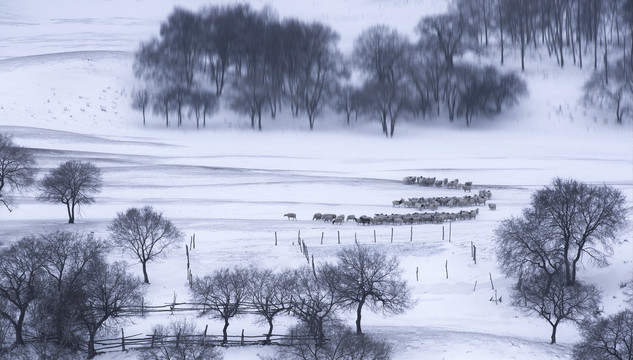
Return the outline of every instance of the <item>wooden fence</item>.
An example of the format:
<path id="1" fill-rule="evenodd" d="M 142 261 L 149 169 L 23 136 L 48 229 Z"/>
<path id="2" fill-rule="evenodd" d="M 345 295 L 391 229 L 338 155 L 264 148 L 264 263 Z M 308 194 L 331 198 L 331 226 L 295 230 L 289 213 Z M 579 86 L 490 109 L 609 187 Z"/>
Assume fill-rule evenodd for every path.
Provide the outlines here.
<path id="1" fill-rule="evenodd" d="M 119 351 L 125 351 L 131 349 L 146 349 L 158 347 L 185 347 L 194 345 L 207 346 L 227 346 L 268 345 L 288 346 L 301 341 L 316 341 L 313 336 L 282 335 L 274 334 L 268 339 L 267 335 L 248 336 L 244 335 L 244 330 L 242 330 L 242 335 L 227 336 L 227 341 L 224 343 L 222 335 L 208 335 L 205 328 L 204 334 L 190 334 L 162 335 L 154 333 L 153 335 L 138 334 L 129 336 L 125 336 L 123 329 L 120 337 L 105 339 L 95 339 L 95 350 L 99 353 Z"/>

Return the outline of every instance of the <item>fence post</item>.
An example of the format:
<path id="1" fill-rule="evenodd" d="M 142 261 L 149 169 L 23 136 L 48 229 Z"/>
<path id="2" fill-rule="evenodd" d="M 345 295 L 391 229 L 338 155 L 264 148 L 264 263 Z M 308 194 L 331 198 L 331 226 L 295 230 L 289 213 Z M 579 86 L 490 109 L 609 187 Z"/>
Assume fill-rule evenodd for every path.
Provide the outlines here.
<path id="1" fill-rule="evenodd" d="M 122 327 L 121 329 L 121 343 L 122 351 L 126 351 L 125 346 L 125 340 L 124 331 Z"/>
<path id="2" fill-rule="evenodd" d="M 312 259 L 312 268 L 315 279 L 317 276 L 315 268 L 314 257 L 312 253 L 311 257 Z"/>
<path id="3" fill-rule="evenodd" d="M 178 350 L 179 346 L 180 338 L 182 329 L 179 329 L 179 330 L 176 337 L 176 347 Z"/>
<path id="4" fill-rule="evenodd" d="M 275 246 L 277 246 L 277 233 L 275 230 Z"/>
<path id="5" fill-rule="evenodd" d="M 419 267 L 416 267 L 416 282 L 419 281 L 419 276 L 418 278 L 419 271 Z"/>
<path id="6" fill-rule="evenodd" d="M 491 273 L 489 273 L 491 286 L 492 290 L 496 289 L 494 287 L 494 285 Z"/>
<path id="7" fill-rule="evenodd" d="M 394 230 L 392 226 L 391 231 L 391 241 L 390 239 L 391 243 L 393 242 L 393 238 Z"/>
<path id="8" fill-rule="evenodd" d="M 474 264 L 478 263 L 477 262 L 477 253 L 476 249 L 477 249 L 475 245 L 473 245 L 473 256 Z"/>
<path id="9" fill-rule="evenodd" d="M 446 260 L 445 267 L 446 275 L 446 279 L 449 279 L 448 264 L 448 260 Z"/>
<path id="10" fill-rule="evenodd" d="M 193 235 L 193 247 L 191 248 L 195 249 L 195 243 L 196 245 L 195 238 L 195 232 Z"/>
<path id="11" fill-rule="evenodd" d="M 340 244 L 340 231 L 337 231 L 337 234 L 338 244 Z"/>
<path id="12" fill-rule="evenodd" d="M 374 238 L 374 243 L 376 243 L 376 232 L 375 228 L 373 232 Z"/>
<path id="13" fill-rule="evenodd" d="M 190 264 L 189 249 L 187 245 L 185 245 L 186 250 L 187 264 L 187 269 L 191 268 L 190 267 Z"/>
<path id="14" fill-rule="evenodd" d="M 141 302 L 141 316 L 144 317 L 144 297 L 142 297 Z"/>
<path id="15" fill-rule="evenodd" d="M 356 231 L 354 235 L 355 240 L 355 244 L 358 244 L 357 236 Z"/>
<path id="16" fill-rule="evenodd" d="M 443 225 L 442 228 L 442 240 L 445 240 L 445 229 Z"/>
<path id="17" fill-rule="evenodd" d="M 323 245 L 324 233 L 323 231 L 322 233 L 321 240 L 320 244 Z"/>
<path id="18" fill-rule="evenodd" d="M 241 338 L 241 346 L 244 346 L 244 329 L 242 329 Z"/>
<path id="19" fill-rule="evenodd" d="M 410 242 L 412 242 L 413 238 L 413 226 L 411 226 L 410 235 Z"/>
<path id="20" fill-rule="evenodd" d="M 452 226 L 452 221 L 449 221 L 449 232 L 448 241 L 451 242 Z"/>
<path id="21" fill-rule="evenodd" d="M 207 334 L 208 327 L 208 323 L 206 326 L 205 324 L 205 327 L 202 340 L 202 346 L 204 346 Z"/>
<path id="22" fill-rule="evenodd" d="M 151 346 L 149 347 L 154 348 L 155 339 L 157 334 L 157 330 L 155 329 L 153 334 L 152 337 L 151 342 Z"/>

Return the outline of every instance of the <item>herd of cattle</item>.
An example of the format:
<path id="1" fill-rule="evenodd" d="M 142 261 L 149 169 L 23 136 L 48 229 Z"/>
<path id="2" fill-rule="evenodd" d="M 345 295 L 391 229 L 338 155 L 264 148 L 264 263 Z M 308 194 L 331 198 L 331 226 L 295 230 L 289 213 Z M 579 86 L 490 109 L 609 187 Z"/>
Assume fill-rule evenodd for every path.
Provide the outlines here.
<path id="1" fill-rule="evenodd" d="M 405 214 L 376 214 L 372 216 L 363 215 L 358 218 L 354 215 L 341 215 L 326 213 L 315 213 L 312 220 L 318 220 L 335 224 L 341 224 L 349 221 L 353 221 L 360 225 L 369 225 L 392 224 L 396 225 L 409 224 L 440 223 L 451 221 L 475 219 L 479 212 L 479 208 L 450 213 L 434 211 L 441 207 L 460 207 L 486 205 L 487 201 L 492 198 L 491 190 L 480 190 L 476 195 L 466 195 L 461 197 L 455 196 L 409 198 L 405 200 L 404 198 L 392 201 L 393 207 L 401 207 L 414 208 L 419 211 L 430 210 L 434 212 L 421 212 Z M 403 179 L 404 184 L 418 184 L 422 186 L 430 186 L 460 189 L 470 193 L 472 186 L 472 182 L 460 183 L 458 179 L 450 181 L 446 178 L 438 181 L 435 177 L 422 177 L 408 176 Z M 290 220 L 296 220 L 296 213 L 287 213 L 283 215 Z M 488 202 L 489 210 L 496 210 L 496 204 Z"/>

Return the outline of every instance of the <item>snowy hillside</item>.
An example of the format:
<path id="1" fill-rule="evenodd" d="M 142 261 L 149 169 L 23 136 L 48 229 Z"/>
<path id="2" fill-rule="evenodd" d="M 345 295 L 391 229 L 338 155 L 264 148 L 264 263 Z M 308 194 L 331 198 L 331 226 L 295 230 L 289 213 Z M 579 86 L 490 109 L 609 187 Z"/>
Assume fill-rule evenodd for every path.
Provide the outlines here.
<path id="1" fill-rule="evenodd" d="M 0 19 L 0 133 L 11 133 L 18 144 L 34 148 L 42 173 L 69 159 L 88 160 L 104 170 L 104 188 L 94 205 L 83 208 L 77 224 L 67 226 L 63 207 L 35 201 L 35 190 L 18 197 L 19 207 L 12 212 L 0 211 L 0 243 L 8 244 L 30 234 L 58 229 L 82 229 L 106 238 L 106 226 L 118 213 L 132 206 L 153 205 L 190 236 L 195 234 L 199 245 L 191 252 L 193 275 L 203 275 L 221 267 L 247 263 L 275 269 L 306 264 L 295 243 L 299 230 L 317 262 L 331 261 L 339 247 L 357 240 L 398 256 L 418 304 L 402 316 L 388 317 L 368 312 L 364 318 L 365 331 L 395 344 L 394 359 L 570 359 L 570 348 L 580 337 L 572 324 L 561 325 L 558 345 L 549 345 L 549 325 L 540 319 L 524 317 L 506 301 L 513 280 L 502 278 L 495 264 L 492 233 L 499 221 L 522 212 L 533 191 L 549 184 L 554 177 L 573 178 L 587 183 L 612 185 L 625 193 L 629 209 L 633 209 L 633 122 L 616 125 L 607 109 L 585 109 L 580 102 L 580 88 L 592 69 L 558 68 L 549 58 L 529 65 L 524 75 L 530 94 L 515 108 L 491 119 L 476 118 L 468 129 L 461 118 L 450 124 L 444 117 L 399 123 L 394 139 L 384 139 L 378 123 L 360 120 L 348 128 L 333 114 L 318 120 L 314 131 L 307 130 L 307 119 L 266 119 L 263 133 L 250 131 L 249 120 L 224 110 L 214 115 L 207 129 L 196 130 L 192 122 L 165 130 L 161 118 L 150 114 L 147 127 L 143 127 L 141 114 L 130 108 L 130 95 L 136 85 L 132 72 L 133 52 L 140 41 L 156 34 L 159 25 L 177 2 L 141 0 L 90 1 L 63 0 L 52 2 L 29 0 L 5 4 Z M 391 225 L 364 227 L 351 223 L 336 225 L 311 220 L 314 212 L 345 214 L 404 213 L 411 209 L 393 207 L 391 200 L 416 196 L 463 196 L 462 190 L 403 185 L 401 179 L 410 175 L 474 181 L 474 190 L 491 189 L 497 211 L 481 207 L 477 220 L 453 222 L 448 242 L 448 223 L 394 227 L 394 243 L 390 243 Z M 364 0 L 282 1 L 269 2 L 282 15 L 325 21 L 341 33 L 341 50 L 349 49 L 355 36 L 370 24 L 388 23 L 412 35 L 412 28 L 422 14 L 441 12 L 445 4 L 429 0 L 399 0 L 391 2 Z M 580 276 L 602 288 L 605 313 L 621 310 L 623 297 L 620 284 L 633 279 L 633 229 L 628 226 L 608 268 L 584 267 Z M 177 250 L 161 263 L 150 264 L 149 302 L 160 304 L 187 297 L 184 250 Z M 149 333 L 153 324 L 170 322 L 173 316 L 151 316 L 124 326 L 128 334 Z M 224 359 L 257 359 L 257 354 L 272 354 L 267 347 L 228 348 Z M 264 330 L 247 317 L 231 321 L 230 334 L 261 334 Z M 132 272 L 140 273 L 140 265 L 128 255 L 113 251 L 110 258 L 128 260 Z M 207 318 L 195 319 L 203 327 L 208 324 L 211 333 L 221 333 L 221 322 Z M 135 359 L 133 352 L 101 355 L 98 359 Z M 490 277 L 504 302 L 493 303 Z M 194 11 L 206 1 L 179 1 Z M 281 332 L 296 321 L 285 317 L 276 330 Z M 470 256 L 471 242 L 479 248 L 476 265 Z M 510 56 L 505 66 L 517 70 L 517 61 Z M 285 220 L 286 212 L 296 212 L 297 222 Z M 343 314 L 344 320 L 353 325 L 353 314 Z M 259 8 L 266 2 L 257 0 L 251 4 Z M 276 231 L 280 245 L 273 245 Z M 446 280 L 445 263 L 451 274 Z M 336 244 L 339 231 L 342 245 Z"/>

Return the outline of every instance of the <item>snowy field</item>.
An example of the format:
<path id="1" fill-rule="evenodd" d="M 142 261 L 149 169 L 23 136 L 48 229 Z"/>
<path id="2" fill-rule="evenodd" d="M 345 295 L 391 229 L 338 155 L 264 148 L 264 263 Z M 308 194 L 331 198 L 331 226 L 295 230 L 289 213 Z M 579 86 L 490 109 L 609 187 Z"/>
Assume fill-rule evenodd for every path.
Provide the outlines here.
<path id="1" fill-rule="evenodd" d="M 530 94 L 519 106 L 493 119 L 475 118 L 469 129 L 461 118 L 452 123 L 443 118 L 399 122 L 394 139 L 384 139 L 378 123 L 361 120 L 346 128 L 341 117 L 329 113 L 318 120 L 312 133 L 305 118 L 265 119 L 262 133 L 249 130 L 249 121 L 222 109 L 206 129 L 196 130 L 192 121 L 179 128 L 164 129 L 162 119 L 150 116 L 144 129 L 140 113 L 131 110 L 129 95 L 136 85 L 132 72 L 133 53 L 139 42 L 157 34 L 159 24 L 173 8 L 174 1 L 78 0 L 39 1 L 6 1 L 0 12 L 0 132 L 12 133 L 16 142 L 35 150 L 41 174 L 70 159 L 92 162 L 104 171 L 104 187 L 93 206 L 83 208 L 76 225 L 67 225 L 64 207 L 34 201 L 35 192 L 23 193 L 14 212 L 0 211 L 0 243 L 8 244 L 30 234 L 61 229 L 92 231 L 106 238 L 106 226 L 118 213 L 132 206 L 153 205 L 190 236 L 196 234 L 196 249 L 192 251 L 192 274 L 201 276 L 219 267 L 250 264 L 276 269 L 306 264 L 296 244 L 298 231 L 318 263 L 332 260 L 337 250 L 357 240 L 398 256 L 418 304 L 403 316 L 387 317 L 365 311 L 363 322 L 364 331 L 395 344 L 394 359 L 569 359 L 571 346 L 580 339 L 575 328 L 567 323 L 558 328 L 558 345 L 549 345 L 550 326 L 543 320 L 522 316 L 506 300 L 513 280 L 503 278 L 495 265 L 492 232 L 499 221 L 517 214 L 528 205 L 532 192 L 550 183 L 554 177 L 572 178 L 592 184 L 608 184 L 625 192 L 629 209 L 633 208 L 633 125 L 630 119 L 615 126 L 611 109 L 586 110 L 580 102 L 580 88 L 592 70 L 558 69 L 554 60 L 533 55 L 524 74 Z M 464 195 L 463 191 L 402 184 L 402 177 L 412 175 L 473 181 L 475 190 L 491 189 L 497 212 L 481 207 L 477 220 L 453 222 L 448 242 L 448 225 L 395 226 L 393 244 L 390 225 L 363 227 L 350 223 L 335 225 L 311 221 L 314 212 L 360 215 L 412 211 L 390 205 L 395 198 Z M 269 1 L 281 16 L 325 21 L 341 34 L 341 50 L 348 51 L 360 30 L 377 23 L 386 23 L 413 37 L 413 27 L 421 15 L 442 12 L 447 4 L 429 0 L 354 0 L 298 1 Z M 605 313 L 622 310 L 621 283 L 633 279 L 633 230 L 628 226 L 608 268 L 583 267 L 580 279 L 596 283 L 602 290 Z M 163 262 L 149 264 L 148 300 L 155 304 L 171 303 L 175 292 L 179 301 L 187 300 L 186 271 L 184 249 L 172 252 Z M 154 324 L 171 322 L 171 316 L 153 316 L 124 325 L 126 334 L 149 333 Z M 227 360 L 255 359 L 272 352 L 268 347 L 230 348 L 224 353 Z M 264 333 L 249 316 L 231 321 L 229 335 Z M 201 328 L 208 324 L 210 333 L 221 333 L 221 323 L 208 318 L 197 318 Z M 97 359 L 136 359 L 135 352 L 104 354 Z M 113 250 L 110 258 L 128 260 L 132 271 L 141 272 L 133 258 Z M 277 334 L 295 322 L 293 318 L 283 318 L 277 323 Z M 195 0 L 180 4 L 196 11 L 205 1 Z M 491 288 L 491 275 L 501 304 L 488 301 L 495 293 Z M 471 259 L 471 242 L 478 247 L 477 265 Z M 298 221 L 288 221 L 282 215 L 295 211 Z M 344 320 L 353 326 L 354 314 L 341 314 Z M 507 67 L 515 70 L 517 61 L 510 56 Z M 265 1 L 251 1 L 258 10 Z M 445 263 L 451 275 L 446 280 Z M 336 244 L 339 231 L 342 245 Z"/>

